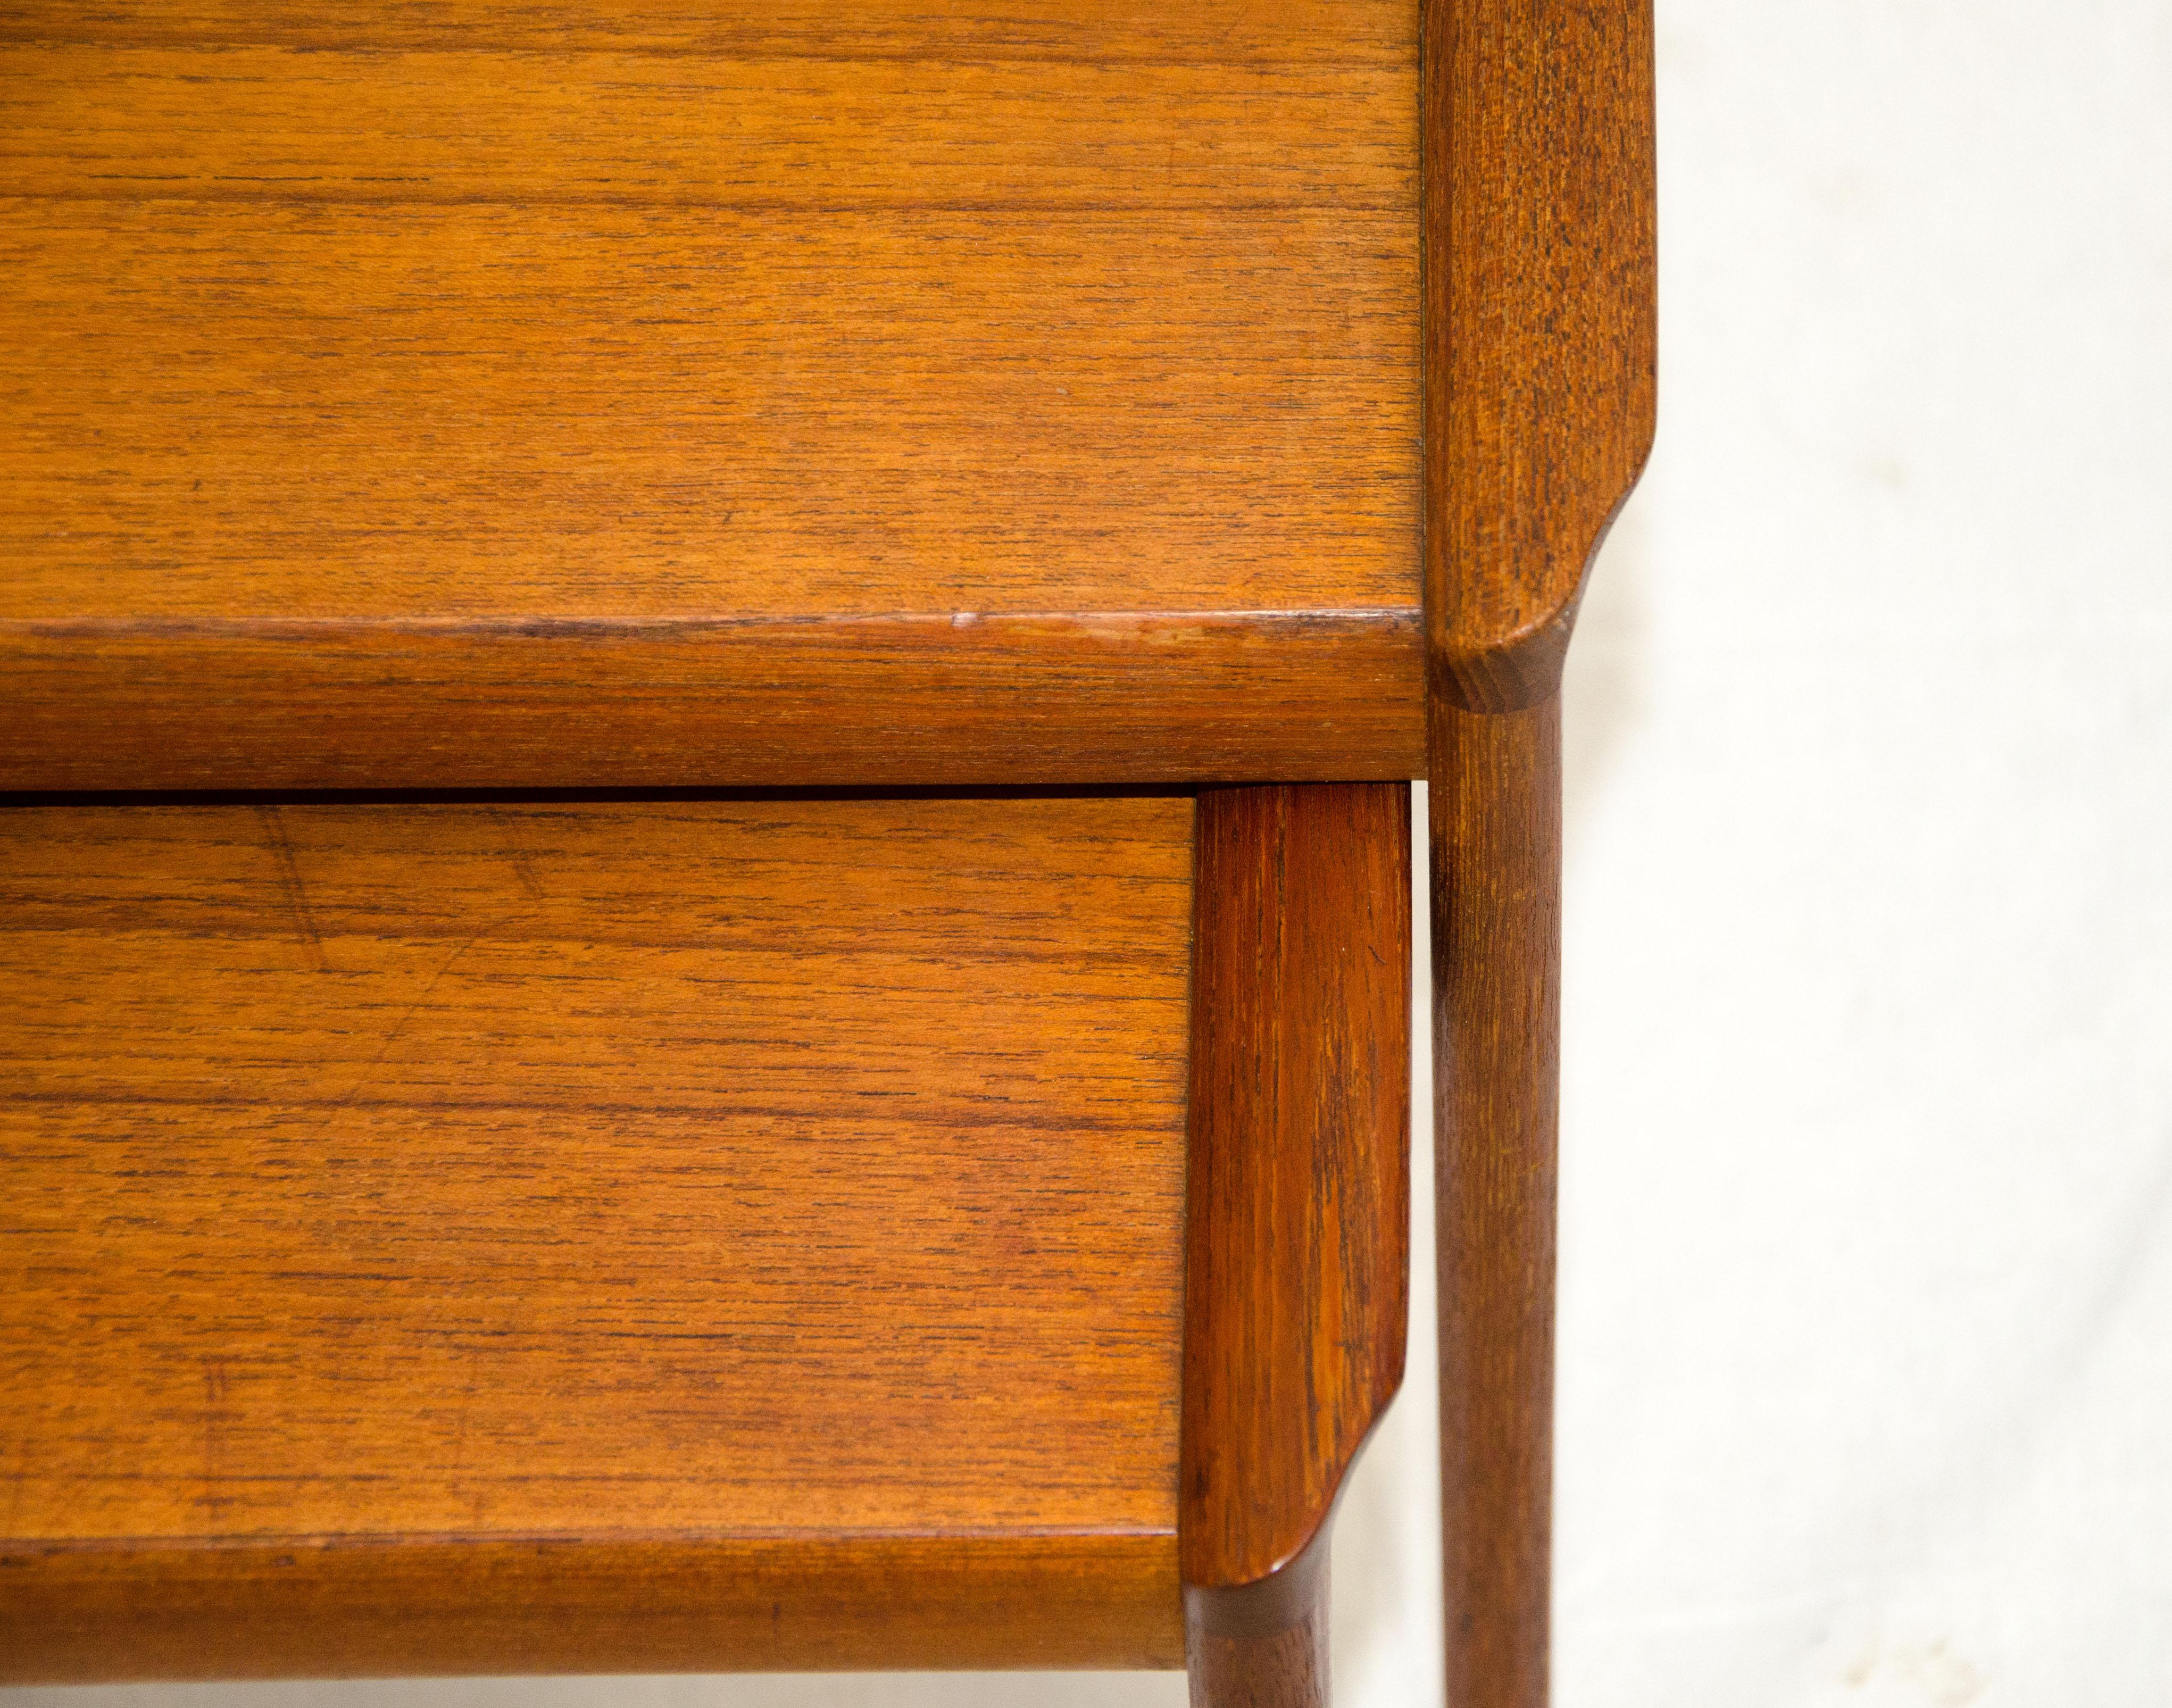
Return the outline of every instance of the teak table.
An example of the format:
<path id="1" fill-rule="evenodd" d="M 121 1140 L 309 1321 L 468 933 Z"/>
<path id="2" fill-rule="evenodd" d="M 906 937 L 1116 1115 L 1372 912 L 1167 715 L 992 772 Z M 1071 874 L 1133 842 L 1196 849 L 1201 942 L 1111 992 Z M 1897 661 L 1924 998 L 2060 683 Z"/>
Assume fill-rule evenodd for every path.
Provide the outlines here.
<path id="1" fill-rule="evenodd" d="M 1430 776 L 1449 1700 L 1458 1708 L 1536 1708 L 1546 1695 L 1562 656 L 1586 567 L 1649 444 L 1653 395 L 1650 26 L 1642 0 L 1029 0 L 993 9 L 916 0 L 304 4 L 298 0 L 30 1 L 0 17 L 0 1677 L 14 1680 L 699 1668 L 1188 1666 L 1201 1704 L 1324 1702 L 1326 1533 L 1337 1488 L 1401 1379 L 1406 1300 L 1409 778 Z"/>

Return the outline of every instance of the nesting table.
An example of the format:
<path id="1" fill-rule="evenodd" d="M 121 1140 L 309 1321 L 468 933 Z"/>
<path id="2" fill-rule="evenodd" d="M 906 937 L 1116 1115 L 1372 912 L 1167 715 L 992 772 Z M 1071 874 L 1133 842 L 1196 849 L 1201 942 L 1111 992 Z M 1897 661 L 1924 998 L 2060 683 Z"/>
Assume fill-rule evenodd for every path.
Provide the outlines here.
<path id="1" fill-rule="evenodd" d="M 1561 663 L 1588 564 L 1643 461 L 1653 411 L 1650 19 L 1639 0 L 1094 0 L 368 4 L 126 0 L 94 10 L 33 3 L 0 19 L 0 1650 L 6 1681 L 848 1668 L 1187 1667 L 1202 1705 L 1325 1702 L 1327 1531 L 1343 1476 L 1401 1383 L 1406 1323 L 1412 778 L 1430 777 L 1449 1684 L 1456 1708 L 1535 1708 L 1546 1699 Z"/>

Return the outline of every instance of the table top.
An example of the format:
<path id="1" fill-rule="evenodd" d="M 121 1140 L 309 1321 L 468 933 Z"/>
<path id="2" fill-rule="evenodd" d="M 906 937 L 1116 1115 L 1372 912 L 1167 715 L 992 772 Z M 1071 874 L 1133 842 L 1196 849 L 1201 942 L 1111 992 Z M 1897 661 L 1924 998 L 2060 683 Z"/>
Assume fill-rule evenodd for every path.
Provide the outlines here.
<path id="1" fill-rule="evenodd" d="M 610 1661 L 594 1634 L 703 1666 L 845 1656 L 871 1619 L 900 1626 L 867 1651 L 892 1664 L 1169 1664 L 1180 1658 L 1175 1542 L 1193 802 L 1169 798 L 12 808 L 2 814 L 0 1197 L 0 1433 L 24 1469 L 0 1501 L 0 1625 L 20 1616 L 53 1575 L 153 1558 L 170 1585 L 298 1550 L 320 1573 L 355 1570 L 355 1545 L 427 1561 L 449 1543 L 443 1593 L 494 1595 L 498 1630 L 524 1602 L 472 1561 L 578 1541 L 598 1605 L 526 1638 L 570 1671 Z M 375 1628 L 354 1650 L 376 1665 L 477 1664 L 473 1635 L 433 1651 Z M 699 1581 L 690 1652 L 643 1622 Z M 824 1619 L 807 1611 L 820 1587 L 856 1569 L 869 1580 Z M 824 1642 L 771 1628 L 771 1590 Z M 337 1619 L 292 1666 L 336 1660 Z M 883 1560 L 919 1585 L 883 1590 Z"/>
<path id="2" fill-rule="evenodd" d="M 1030 4 L 983 14 L 921 0 L 827 0 L 723 19 L 687 3 L 594 8 L 249 8 L 171 3 L 16 9 L 0 29 L 8 139 L 0 156 L 0 681 L 35 734 L 0 771 L 13 787 L 1036 781 L 1411 775 L 1418 766 L 1417 8 L 1403 0 Z"/>

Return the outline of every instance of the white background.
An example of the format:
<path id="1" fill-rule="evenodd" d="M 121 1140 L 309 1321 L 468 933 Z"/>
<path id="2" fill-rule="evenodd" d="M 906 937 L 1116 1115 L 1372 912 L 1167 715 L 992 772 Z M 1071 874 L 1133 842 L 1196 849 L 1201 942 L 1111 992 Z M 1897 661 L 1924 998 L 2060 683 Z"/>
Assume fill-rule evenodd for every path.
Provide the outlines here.
<path id="1" fill-rule="evenodd" d="M 1572 663 L 1556 1657 L 1561 1707 L 2148 1708 L 2172 1702 L 2172 0 L 1661 0 L 1663 341 L 1660 448 L 1597 572 Z M 1337 1682 L 1343 1708 L 1426 1708 L 1440 1701 L 1429 1355 L 1421 1333 L 1406 1394 L 1358 1474 L 1337 1533 Z M 509 1705 L 1181 1704 L 1178 1676 L 1003 1676 L 404 1684 L 0 1692 L 5 1705 Z"/>

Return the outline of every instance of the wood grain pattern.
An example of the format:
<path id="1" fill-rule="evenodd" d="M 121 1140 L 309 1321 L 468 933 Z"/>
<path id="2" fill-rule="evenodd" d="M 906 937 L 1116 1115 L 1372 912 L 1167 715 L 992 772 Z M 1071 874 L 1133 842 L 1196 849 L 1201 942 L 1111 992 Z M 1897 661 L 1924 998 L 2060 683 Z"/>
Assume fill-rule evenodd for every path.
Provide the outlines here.
<path id="1" fill-rule="evenodd" d="M 1443 701 L 1433 712 L 1442 769 L 1430 790 L 1435 960 L 1433 1021 L 1442 1453 L 1449 1700 L 1492 1708 L 1540 1708 L 1547 1700 L 1561 902 L 1560 699 L 1511 713 L 1473 713 Z"/>
<path id="2" fill-rule="evenodd" d="M 0 1621 L 15 1675 L 212 1669 L 258 1650 L 276 1669 L 451 1670 L 506 1664 L 540 1624 L 564 1623 L 535 1654 L 569 1670 L 657 1664 L 795 1664 L 815 1652 L 898 1663 L 885 1636 L 925 1616 L 927 1664 L 1130 1663 L 1180 1653 L 1175 1548 L 1191 801 L 1175 798 L 18 808 L 0 811 L 0 1434 L 11 1455 L 0 1502 Z M 963 1550 L 923 1582 L 820 1634 L 894 1560 L 928 1558 Z M 270 1629 L 293 1606 L 325 1613 L 318 1628 Z M 738 1582 L 705 1623 L 703 1585 Z M 94 1641 L 103 1609 L 130 1620 Z"/>
<path id="3" fill-rule="evenodd" d="M 1650 0 L 1423 0 L 1425 576 L 1428 666 L 1441 691 L 1474 710 L 1518 708 L 1554 690 L 1587 567 L 1643 466 L 1656 423 L 1655 212 Z"/>
<path id="4" fill-rule="evenodd" d="M 1425 583 L 1431 828 L 1448 1694 L 1459 1708 L 1542 1708 L 1547 1695 L 1560 858 L 1559 679 L 1586 570 L 1648 454 L 1656 412 L 1655 230 L 1650 0 L 1423 0 L 1422 32 Z"/>
<path id="5" fill-rule="evenodd" d="M 503 1673 L 1111 1667 L 1172 1669 L 1184 1665 L 1173 1547 L 1166 1535 L 602 1535 L 523 1539 L 472 1536 L 331 1540 L 318 1537 L 207 1547 L 156 1543 L 30 1549 L 0 1544 L 0 1682 Z"/>
<path id="6" fill-rule="evenodd" d="M 1211 1588 L 1187 1585 L 1185 1593 L 1190 1699 L 1194 1708 L 1327 1708 L 1332 1695 L 1329 1652 L 1331 1525 L 1323 1524 L 1296 1558 L 1265 1579 L 1246 1585 Z"/>
<path id="7" fill-rule="evenodd" d="M 643 623 L 174 621 L 0 625 L 0 789 L 268 788 L 512 787 L 924 785 L 1175 783 L 1259 777 L 1401 779 L 1423 771 L 1422 673 L 1416 613 L 1297 618 L 1012 617 Z"/>
<path id="8" fill-rule="evenodd" d="M 1348 1465 L 1401 1381 L 1406 1325 L 1408 1186 L 1409 802 L 1407 786 L 1352 784 L 1207 790 L 1199 797 L 1187 1230 L 1181 1557 L 1186 1591 L 1251 1585 L 1287 1569 L 1322 1529 Z"/>
<path id="9" fill-rule="evenodd" d="M 13 787 L 73 786 L 83 739 L 171 786 L 252 786 L 266 764 L 288 785 L 448 783 L 403 730 L 469 749 L 648 682 L 598 729 L 566 729 L 554 782 L 809 781 L 779 750 L 893 757 L 879 702 L 794 686 L 810 666 L 806 622 L 847 656 L 869 637 L 823 626 L 913 619 L 871 644 L 908 652 L 906 722 L 940 700 L 946 669 L 981 685 L 964 766 L 924 781 L 1036 780 L 1047 736 L 1018 750 L 976 619 L 1051 619 L 1070 632 L 1004 648 L 1010 688 L 1048 720 L 1073 690 L 1062 776 L 1213 775 L 1222 706 L 1159 696 L 1172 737 L 1107 722 L 1168 634 L 1142 617 L 1237 625 L 1261 649 L 1316 615 L 1415 684 L 1419 596 L 1416 0 L 1312 0 L 1283 8 L 1044 0 L 987 13 L 914 0 L 793 4 L 733 19 L 691 6 L 265 8 L 170 1 L 110 8 L 17 7 L 0 27 L 0 724 L 42 720 L 14 749 Z M 1422 739 L 1414 689 L 1379 712 L 1379 672 L 1336 655 L 1305 662 L 1260 717 L 1304 721 L 1331 776 L 1405 774 Z M 228 672 L 297 696 L 318 676 L 346 683 L 384 743 L 280 725 L 227 696 Z M 656 647 L 655 624 L 736 625 L 728 645 Z M 169 733 L 208 725 L 158 771 Z M 422 645 L 427 666 L 370 668 Z"/>

